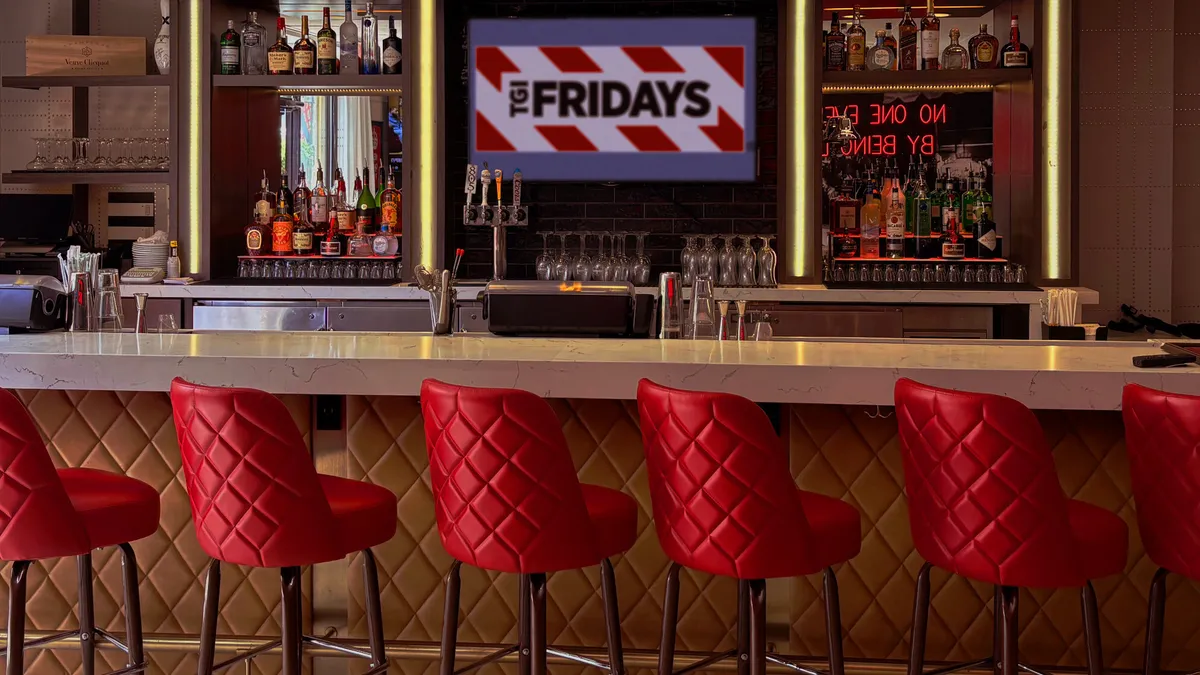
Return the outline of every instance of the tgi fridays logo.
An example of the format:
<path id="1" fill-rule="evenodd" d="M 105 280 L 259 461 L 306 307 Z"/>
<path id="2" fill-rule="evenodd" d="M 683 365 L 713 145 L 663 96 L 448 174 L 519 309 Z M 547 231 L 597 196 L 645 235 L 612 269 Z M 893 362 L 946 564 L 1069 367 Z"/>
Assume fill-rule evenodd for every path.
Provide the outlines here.
<path id="1" fill-rule="evenodd" d="M 742 153 L 745 149 L 745 46 L 479 46 L 475 48 L 475 150 L 479 152 L 547 152 Z"/>

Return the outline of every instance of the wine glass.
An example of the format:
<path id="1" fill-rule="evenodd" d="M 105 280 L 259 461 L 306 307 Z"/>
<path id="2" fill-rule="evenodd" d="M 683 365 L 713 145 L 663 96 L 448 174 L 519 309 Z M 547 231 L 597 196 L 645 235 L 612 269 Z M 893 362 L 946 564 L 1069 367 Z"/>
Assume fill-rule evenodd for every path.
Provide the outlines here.
<path id="1" fill-rule="evenodd" d="M 698 276 L 701 275 L 710 280 L 715 282 L 718 276 L 719 268 L 719 255 L 713 243 L 713 235 L 705 235 L 701 237 L 703 244 L 698 257 Z"/>
<path id="2" fill-rule="evenodd" d="M 697 268 L 696 259 L 698 252 L 695 246 L 695 238 L 691 236 L 684 236 L 685 246 L 681 253 L 682 278 L 685 286 L 691 286 L 695 280 Z"/>
<path id="3" fill-rule="evenodd" d="M 169 170 L 170 166 L 169 138 L 165 137 L 160 137 L 156 139 L 157 153 L 157 170 Z"/>
<path id="4" fill-rule="evenodd" d="M 574 279 L 580 281 L 587 281 L 591 280 L 592 262 L 586 251 L 586 243 L 588 232 L 578 232 L 579 244 L 579 252 L 574 261 Z"/>
<path id="5" fill-rule="evenodd" d="M 76 138 L 72 140 L 74 147 L 74 169 L 77 171 L 87 171 L 90 167 L 90 160 L 88 159 L 90 139 L 86 138 Z"/>
<path id="6" fill-rule="evenodd" d="M 27 164 L 26 170 L 31 171 L 42 171 L 47 169 L 50 161 L 47 156 L 47 146 L 50 139 L 43 137 L 35 138 L 35 158 Z"/>
<path id="7" fill-rule="evenodd" d="M 626 282 L 630 280 L 631 276 L 631 262 L 626 253 L 625 247 L 628 234 L 627 232 L 620 232 L 615 234 L 618 246 L 616 249 L 610 281 Z"/>
<path id="8" fill-rule="evenodd" d="M 554 262 L 553 275 L 554 279 L 560 281 L 569 281 L 571 276 L 572 267 L 570 257 L 567 253 L 566 246 L 566 235 L 562 233 L 554 233 L 560 239 L 560 247 L 559 252 Z"/>
<path id="9" fill-rule="evenodd" d="M 737 265 L 738 259 L 738 253 L 734 246 L 734 236 L 731 235 L 723 237 L 724 245 L 721 249 L 719 255 L 720 277 L 720 286 L 727 287 L 733 287 L 738 285 Z"/>
<path id="10" fill-rule="evenodd" d="M 776 273 L 777 255 L 774 249 L 770 248 L 770 242 L 776 237 L 773 235 L 763 235 L 759 237 L 763 242 L 763 246 L 759 251 L 757 257 L 758 267 L 758 281 L 760 286 L 767 287 L 772 287 L 776 286 Z"/>
<path id="11" fill-rule="evenodd" d="M 602 232 L 597 232 L 598 248 L 596 257 L 594 258 L 590 278 L 597 281 L 604 281 L 606 276 L 606 272 L 611 263 L 609 256 L 605 253 L 604 244 L 609 235 Z"/>
<path id="12" fill-rule="evenodd" d="M 632 270 L 633 283 L 638 286 L 647 286 L 650 284 L 651 272 L 651 262 L 649 258 L 645 253 L 645 241 L 646 233 L 636 233 L 636 239 L 637 243 L 636 254 Z"/>
<path id="13" fill-rule="evenodd" d="M 746 287 L 752 287 L 756 285 L 757 280 L 755 271 L 757 263 L 757 256 L 752 244 L 754 237 L 750 236 L 746 236 L 742 238 L 742 245 L 738 250 L 738 276 L 739 286 Z"/>
<path id="14" fill-rule="evenodd" d="M 535 261 L 536 276 L 538 280 L 547 281 L 553 279 L 553 257 L 550 255 L 548 247 L 548 238 L 551 234 L 547 232 L 540 232 L 539 234 L 543 240 L 542 252 L 537 257 Z"/>
<path id="15" fill-rule="evenodd" d="M 96 149 L 92 163 L 92 169 L 98 171 L 106 171 L 111 167 L 112 161 L 111 157 L 112 149 L 112 139 L 106 138 L 101 138 L 96 141 Z"/>
<path id="16" fill-rule="evenodd" d="M 73 166 L 71 155 L 71 139 L 59 138 L 54 138 L 52 142 L 53 144 L 54 159 L 51 168 L 56 171 L 69 171 Z"/>

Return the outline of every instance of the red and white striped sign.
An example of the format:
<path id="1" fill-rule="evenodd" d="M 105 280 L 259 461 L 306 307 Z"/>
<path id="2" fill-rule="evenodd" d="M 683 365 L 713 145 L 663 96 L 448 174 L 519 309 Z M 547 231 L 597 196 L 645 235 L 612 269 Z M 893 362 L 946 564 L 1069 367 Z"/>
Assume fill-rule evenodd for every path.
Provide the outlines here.
<path id="1" fill-rule="evenodd" d="M 746 151 L 747 102 L 745 45 L 697 46 L 475 46 L 473 72 L 475 152 L 742 153 Z"/>

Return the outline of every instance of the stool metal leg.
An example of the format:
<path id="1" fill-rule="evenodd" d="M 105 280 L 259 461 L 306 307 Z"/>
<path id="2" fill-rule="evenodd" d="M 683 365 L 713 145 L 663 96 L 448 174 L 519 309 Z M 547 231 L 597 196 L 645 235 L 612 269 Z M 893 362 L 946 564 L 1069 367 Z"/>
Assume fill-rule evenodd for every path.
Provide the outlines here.
<path id="1" fill-rule="evenodd" d="M 119 546 L 122 554 L 122 564 L 125 620 L 126 626 L 126 643 L 128 650 L 127 666 L 132 667 L 145 666 L 143 643 L 143 632 L 140 607 L 139 574 L 135 554 L 130 544 L 124 543 Z"/>
<path id="2" fill-rule="evenodd" d="M 530 575 L 531 604 L 530 623 L 531 675 L 547 675 L 547 644 L 546 609 L 547 605 L 546 590 L 546 574 L 539 573 Z"/>
<path id="3" fill-rule="evenodd" d="M 91 553 L 77 556 L 79 604 L 79 636 L 82 660 L 81 665 L 81 671 L 83 675 L 93 675 L 95 671 L 95 648 L 93 594 L 93 573 Z"/>
<path id="4" fill-rule="evenodd" d="M 282 601 L 281 605 L 282 623 L 282 675 L 301 675 L 303 642 L 302 635 L 302 616 L 301 569 L 297 567 L 286 567 L 281 569 L 281 589 Z"/>
<path id="5" fill-rule="evenodd" d="M 14 561 L 11 569 L 7 635 L 7 666 L 6 671 L 7 675 L 19 675 L 23 674 L 24 658 L 24 645 L 25 639 L 27 574 L 31 561 Z"/>
<path id="6" fill-rule="evenodd" d="M 748 581 L 749 591 L 749 675 L 766 675 L 766 630 L 765 581 L 760 579 Z"/>
<path id="7" fill-rule="evenodd" d="M 671 675 L 673 671 L 679 592 L 679 578 L 681 567 L 678 563 L 673 563 L 669 569 L 666 580 L 663 608 L 663 621 L 660 641 L 658 675 Z"/>
<path id="8" fill-rule="evenodd" d="M 829 655 L 829 675 L 844 675 L 844 665 L 842 628 L 840 610 L 840 601 L 836 576 L 831 566 L 824 571 L 824 583 L 827 635 Z"/>
<path id="9" fill-rule="evenodd" d="M 919 675 L 923 674 L 930 598 L 930 575 L 932 564 L 927 562 L 921 567 L 916 580 L 910 652 L 907 675 Z M 1001 605 L 997 604 L 997 611 Z"/>
<path id="10" fill-rule="evenodd" d="M 455 560 L 452 564 L 446 578 L 445 603 L 440 655 L 441 659 L 440 668 L 440 675 L 453 675 L 457 640 L 460 587 L 460 573 L 461 561 Z"/>
<path id="11" fill-rule="evenodd" d="M 1169 573 L 1167 569 L 1161 567 L 1154 576 L 1150 587 L 1149 608 L 1147 621 L 1144 666 L 1144 675 L 1159 675 L 1161 667 L 1162 647 L 1164 628 L 1166 593 L 1166 580 Z"/>
<path id="12" fill-rule="evenodd" d="M 601 562 L 601 586 L 604 602 L 609 662 L 611 675 L 623 675 L 624 671 L 623 651 L 619 609 L 614 570 L 610 561 L 606 559 Z"/>
<path id="13" fill-rule="evenodd" d="M 221 573 L 219 560 L 211 560 L 206 574 L 198 662 L 198 675 L 212 675 L 215 660 L 215 645 L 219 608 Z"/>
<path id="14" fill-rule="evenodd" d="M 1001 591 L 1001 587 L 997 584 L 994 588 L 994 600 L 993 609 L 994 619 L 993 642 L 993 655 L 992 659 L 993 675 L 1001 675 L 1001 666 L 1003 659 L 1003 651 L 1002 624 L 1003 616 L 1002 609 L 1003 603 Z"/>
<path id="15" fill-rule="evenodd" d="M 1084 624 L 1085 639 L 1087 650 L 1087 665 L 1089 675 L 1103 675 L 1104 667 L 1097 600 L 1093 585 L 1089 580 L 1081 590 L 1081 601 Z"/>
<path id="16" fill-rule="evenodd" d="M 530 647 L 530 629 L 531 599 L 530 580 L 528 574 L 520 574 L 519 582 L 518 643 L 518 653 L 519 675 L 530 675 L 532 666 Z"/>
<path id="17" fill-rule="evenodd" d="M 749 596 L 749 582 L 745 580 L 738 580 L 738 587 L 737 662 L 738 675 L 749 675 L 749 615 L 750 611 Z"/>
<path id="18" fill-rule="evenodd" d="M 385 650 L 380 592 L 376 559 L 370 549 L 364 549 L 362 560 L 368 637 L 370 650 L 372 657 L 372 669 L 378 669 L 386 663 L 387 659 Z"/>
<path id="19" fill-rule="evenodd" d="M 1016 675 L 1019 671 L 1018 637 L 1019 633 L 1018 624 L 1019 590 L 1014 587 L 1006 586 L 1001 588 L 1001 594 L 1003 618 L 1001 639 L 1002 645 L 1002 653 L 1001 674 L 1006 675 Z"/>

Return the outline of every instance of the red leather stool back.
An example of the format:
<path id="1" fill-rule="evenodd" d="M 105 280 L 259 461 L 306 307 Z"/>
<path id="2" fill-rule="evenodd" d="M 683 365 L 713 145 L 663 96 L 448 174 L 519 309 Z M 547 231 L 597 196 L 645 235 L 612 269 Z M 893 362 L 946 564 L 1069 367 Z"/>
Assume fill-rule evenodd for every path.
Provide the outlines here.
<path id="1" fill-rule="evenodd" d="M 345 553 L 340 547 L 332 513 L 317 476 L 307 446 L 284 404 L 278 398 L 259 390 L 200 386 L 175 378 L 170 393 L 193 519 L 200 545 L 211 558 L 234 564 L 267 567 L 304 565 L 339 558 Z"/>
<path id="2" fill-rule="evenodd" d="M 1137 519 L 1147 555 L 1156 565 L 1193 579 L 1200 579 L 1200 440 L 1200 397 L 1168 393 L 1134 385 L 1126 385 L 1123 395 L 1123 413 Z"/>
<path id="3" fill-rule="evenodd" d="M 22 403 L 9 391 L 0 389 L 0 560 L 31 560 L 70 554 L 79 555 L 89 552 L 89 539 L 83 522 L 69 500 L 40 434 Z"/>
<path id="4" fill-rule="evenodd" d="M 1067 501 L 1037 418 L 1021 403 L 1001 396 L 938 389 L 901 378 L 895 389 L 896 412 L 901 440 L 910 523 L 916 549 L 923 558 L 934 565 L 977 581 L 1005 586 L 1054 587 L 1082 585 L 1086 580 L 1074 546 Z"/>
<path id="5" fill-rule="evenodd" d="M 555 413 L 546 401 L 531 393 L 519 390 L 471 388 L 425 379 L 420 393 L 439 535 L 446 550 L 457 560 L 485 569 L 514 573 L 540 573 L 595 565 L 600 558 L 593 545 L 596 539 L 571 456 Z"/>
<path id="6" fill-rule="evenodd" d="M 745 578 L 738 570 L 753 566 L 755 579 L 795 574 L 798 563 L 813 557 L 813 549 L 806 545 L 812 532 L 789 468 L 787 453 L 764 411 L 746 398 L 728 394 L 684 391 L 663 387 L 643 378 L 638 387 L 638 406 L 657 536 L 669 558 L 687 567 L 715 574 Z M 812 573 L 825 565 L 816 561 L 800 566 Z"/>

